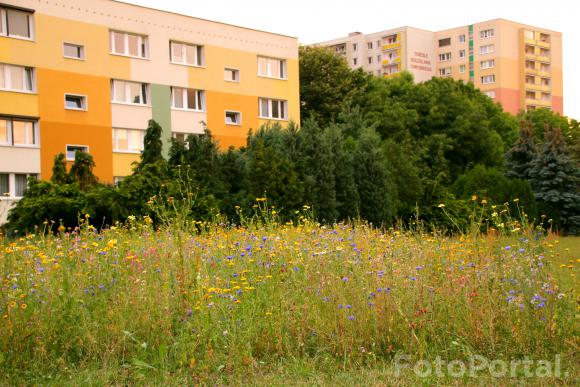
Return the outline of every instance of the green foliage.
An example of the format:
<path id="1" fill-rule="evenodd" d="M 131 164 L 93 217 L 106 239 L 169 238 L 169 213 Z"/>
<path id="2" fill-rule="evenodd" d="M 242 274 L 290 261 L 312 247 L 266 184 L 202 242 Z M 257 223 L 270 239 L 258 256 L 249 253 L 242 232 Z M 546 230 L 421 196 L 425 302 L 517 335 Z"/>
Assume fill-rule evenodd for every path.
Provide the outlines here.
<path id="1" fill-rule="evenodd" d="M 506 176 L 523 179 L 531 179 L 530 172 L 536 156 L 536 146 L 534 142 L 533 133 L 530 124 L 522 121 L 518 139 L 512 147 L 506 154 Z"/>
<path id="2" fill-rule="evenodd" d="M 61 224 L 67 227 L 75 227 L 85 205 L 85 194 L 80 188 L 79 183 L 59 184 L 48 181 L 38 181 L 29 178 L 28 187 L 23 196 L 9 213 L 6 228 L 8 236 L 20 235 L 28 232 L 32 233 L 36 232 L 36 227 L 40 227 L 40 231 L 55 231 Z"/>
<path id="3" fill-rule="evenodd" d="M 535 198 L 530 183 L 526 180 L 506 177 L 500 170 L 493 168 L 488 168 L 483 165 L 478 165 L 460 177 L 453 184 L 452 189 L 455 196 L 461 199 L 469 199 L 473 194 L 482 199 L 487 199 L 491 203 L 499 204 L 512 202 L 511 209 L 514 214 L 517 210 L 515 205 L 512 200 L 517 199 L 517 207 L 523 209 L 531 220 L 537 217 Z"/>
<path id="4" fill-rule="evenodd" d="M 142 169 L 145 165 L 149 164 L 153 164 L 163 160 L 162 151 L 162 142 L 161 138 L 162 130 L 161 126 L 155 121 L 151 119 L 148 124 L 148 126 L 144 140 L 144 149 L 141 155 L 141 160 L 137 167 L 138 169 Z"/>
<path id="5" fill-rule="evenodd" d="M 580 233 L 580 165 L 572 160 L 567 153 L 565 140 L 559 128 L 553 128 L 545 133 L 545 142 L 541 145 L 530 171 L 532 185 L 538 204 L 539 210 L 544 214 L 553 219 L 556 226 L 561 232 L 576 234 Z"/>
<path id="6" fill-rule="evenodd" d="M 52 170 L 52 174 L 51 181 L 57 184 L 65 184 L 69 182 L 70 178 L 67 172 L 65 155 L 63 153 L 59 153 L 55 156 Z"/>
<path id="7" fill-rule="evenodd" d="M 361 71 L 354 72 L 350 70 L 344 59 L 327 49 L 322 47 L 300 46 L 299 52 L 301 118 L 303 122 L 312 115 L 323 127 L 336 119 L 346 101 L 356 98 L 363 92 L 369 76 Z"/>
<path id="8" fill-rule="evenodd" d="M 96 185 L 98 180 L 93 171 L 95 164 L 92 155 L 88 154 L 88 153 L 77 150 L 75 154 L 75 159 L 71 167 L 69 174 L 69 180 L 78 183 L 81 190 L 85 192 Z M 61 171 L 57 169 L 57 173 L 61 173 Z M 58 175 L 57 178 L 61 179 Z"/>

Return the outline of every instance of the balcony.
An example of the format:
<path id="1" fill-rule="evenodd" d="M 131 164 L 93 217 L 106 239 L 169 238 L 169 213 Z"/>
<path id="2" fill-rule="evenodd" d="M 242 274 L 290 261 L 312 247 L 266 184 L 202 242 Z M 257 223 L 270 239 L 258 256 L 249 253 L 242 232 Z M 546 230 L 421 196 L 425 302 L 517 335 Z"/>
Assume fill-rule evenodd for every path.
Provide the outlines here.
<path id="1" fill-rule="evenodd" d="M 386 66 L 400 63 L 401 61 L 400 57 L 394 57 L 396 58 L 388 59 L 384 59 L 382 62 L 383 66 Z"/>
<path id="2" fill-rule="evenodd" d="M 525 70 L 525 74 L 536 75 L 538 75 L 539 71 L 534 68 L 526 67 L 523 69 Z"/>
<path id="3" fill-rule="evenodd" d="M 400 48 L 400 42 L 396 42 L 394 43 L 383 45 L 382 49 L 383 51 L 387 51 L 395 49 Z"/>
<path id="4" fill-rule="evenodd" d="M 525 88 L 530 90 L 539 91 L 549 92 L 551 91 L 551 87 L 548 85 L 544 85 L 532 83 L 525 83 Z"/>
<path id="5" fill-rule="evenodd" d="M 525 104 L 528 105 L 539 107 L 551 107 L 551 100 L 547 100 L 535 99 L 526 98 L 525 100 Z"/>

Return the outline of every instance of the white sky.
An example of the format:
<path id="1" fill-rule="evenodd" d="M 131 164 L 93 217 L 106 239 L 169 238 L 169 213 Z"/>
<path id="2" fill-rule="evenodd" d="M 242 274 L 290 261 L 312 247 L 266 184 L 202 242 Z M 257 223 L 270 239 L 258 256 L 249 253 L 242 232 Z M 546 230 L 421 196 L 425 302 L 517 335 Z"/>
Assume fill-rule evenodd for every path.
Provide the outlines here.
<path id="1" fill-rule="evenodd" d="M 163 0 L 122 0 L 127 2 L 206 19 L 297 37 L 303 45 L 345 36 L 350 32 L 359 31 L 366 34 L 402 26 L 410 26 L 435 31 L 500 18 L 562 32 L 563 36 L 564 96 L 564 115 L 580 120 L 580 1 L 574 0 L 403 0 L 396 1 L 382 0 L 280 0 L 276 1 L 258 0 L 209 0 L 203 1 Z"/>

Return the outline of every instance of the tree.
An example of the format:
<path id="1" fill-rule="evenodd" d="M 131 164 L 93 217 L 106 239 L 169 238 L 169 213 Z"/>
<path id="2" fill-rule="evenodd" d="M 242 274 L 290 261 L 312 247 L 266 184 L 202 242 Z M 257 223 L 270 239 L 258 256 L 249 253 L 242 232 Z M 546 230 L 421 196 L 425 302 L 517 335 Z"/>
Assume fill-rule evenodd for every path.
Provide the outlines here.
<path id="1" fill-rule="evenodd" d="M 308 117 L 313 116 L 321 126 L 325 126 L 337 118 L 345 101 L 358 98 L 358 94 L 364 93 L 369 76 L 361 71 L 352 71 L 342 57 L 323 47 L 301 46 L 299 52 L 301 119 L 303 123 Z"/>
<path id="2" fill-rule="evenodd" d="M 330 222 L 334 221 L 338 218 L 334 171 L 335 167 L 333 161 L 331 144 L 323 134 L 321 129 L 313 118 L 309 118 L 304 122 L 302 127 L 298 134 L 298 149 L 299 155 L 298 168 L 301 174 L 301 179 L 304 184 L 304 198 L 305 204 L 309 204 L 313 206 L 314 212 L 317 218 L 322 221 Z"/>
<path id="3" fill-rule="evenodd" d="M 533 190 L 541 212 L 554 220 L 556 228 L 565 233 L 580 234 L 580 165 L 572 160 L 568 155 L 564 138 L 559 128 L 553 128 L 545 133 L 545 141 L 540 147 L 530 172 Z"/>
<path id="4" fill-rule="evenodd" d="M 148 123 L 148 127 L 144 139 L 144 149 L 141 155 L 141 160 L 137 167 L 138 169 L 142 169 L 146 164 L 152 164 L 159 161 L 163 160 L 162 151 L 162 142 L 161 138 L 162 130 L 161 126 L 155 121 L 151 119 Z"/>
<path id="5" fill-rule="evenodd" d="M 536 147 L 530 122 L 522 121 L 518 139 L 512 147 L 506 154 L 506 176 L 509 177 L 529 180 L 531 178 L 530 173 L 536 154 Z"/>
<path id="6" fill-rule="evenodd" d="M 360 201 L 360 216 L 376 225 L 382 225 L 391 223 L 394 213 L 392 186 L 384 155 L 380 146 L 380 137 L 371 127 L 362 132 L 357 142 L 353 157 L 353 162 L 356 167 L 354 171 L 354 175 Z"/>
<path id="7" fill-rule="evenodd" d="M 70 179 L 66 169 L 66 161 L 64 153 L 59 153 L 55 156 L 52 171 L 51 182 L 58 184 L 64 184 L 68 183 Z"/>
<path id="8" fill-rule="evenodd" d="M 98 178 L 93 174 L 93 169 L 95 165 L 92 155 L 82 151 L 78 150 L 75 153 L 75 159 L 69 173 L 70 179 L 75 182 L 78 182 L 79 186 L 82 191 L 86 191 L 93 187 L 97 184 Z"/>

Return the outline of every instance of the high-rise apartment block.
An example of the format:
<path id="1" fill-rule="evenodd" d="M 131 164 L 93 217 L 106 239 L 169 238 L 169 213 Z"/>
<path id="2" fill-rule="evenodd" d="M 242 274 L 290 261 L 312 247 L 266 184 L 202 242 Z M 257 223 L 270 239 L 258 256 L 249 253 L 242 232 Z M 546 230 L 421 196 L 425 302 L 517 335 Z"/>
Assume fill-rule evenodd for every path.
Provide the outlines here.
<path id="1" fill-rule="evenodd" d="M 96 164 L 95 173 L 102 182 L 111 183 L 131 173 L 131 164 L 138 160 L 149 118 L 156 120 L 163 128 L 164 151 L 167 152 L 171 137 L 182 138 L 189 134 L 202 133 L 206 125 L 223 147 L 244 145 L 248 131 L 270 121 L 285 123 L 299 119 L 298 43 L 296 38 L 239 27 L 108 0 L 0 0 L 0 199 L 4 204 L 21 196 L 29 175 L 49 179 L 55 155 L 62 152 L 70 164 L 75 159 L 75 150 L 84 150 L 92 155 Z M 0 221 L 6 212 L 0 202 Z"/>
<path id="2" fill-rule="evenodd" d="M 406 70 L 413 74 L 415 81 L 422 82 L 434 76 L 450 77 L 472 83 L 488 96 L 501 103 L 505 110 L 512 113 L 542 107 L 546 107 L 563 114 L 562 49 L 562 33 L 500 19 L 488 21 L 441 31 L 433 32 L 410 27 L 403 27 L 365 35 L 355 31 L 344 38 L 323 42 L 316 45 L 326 46 L 343 56 L 351 68 L 361 68 L 376 75 L 389 77 Z"/>

